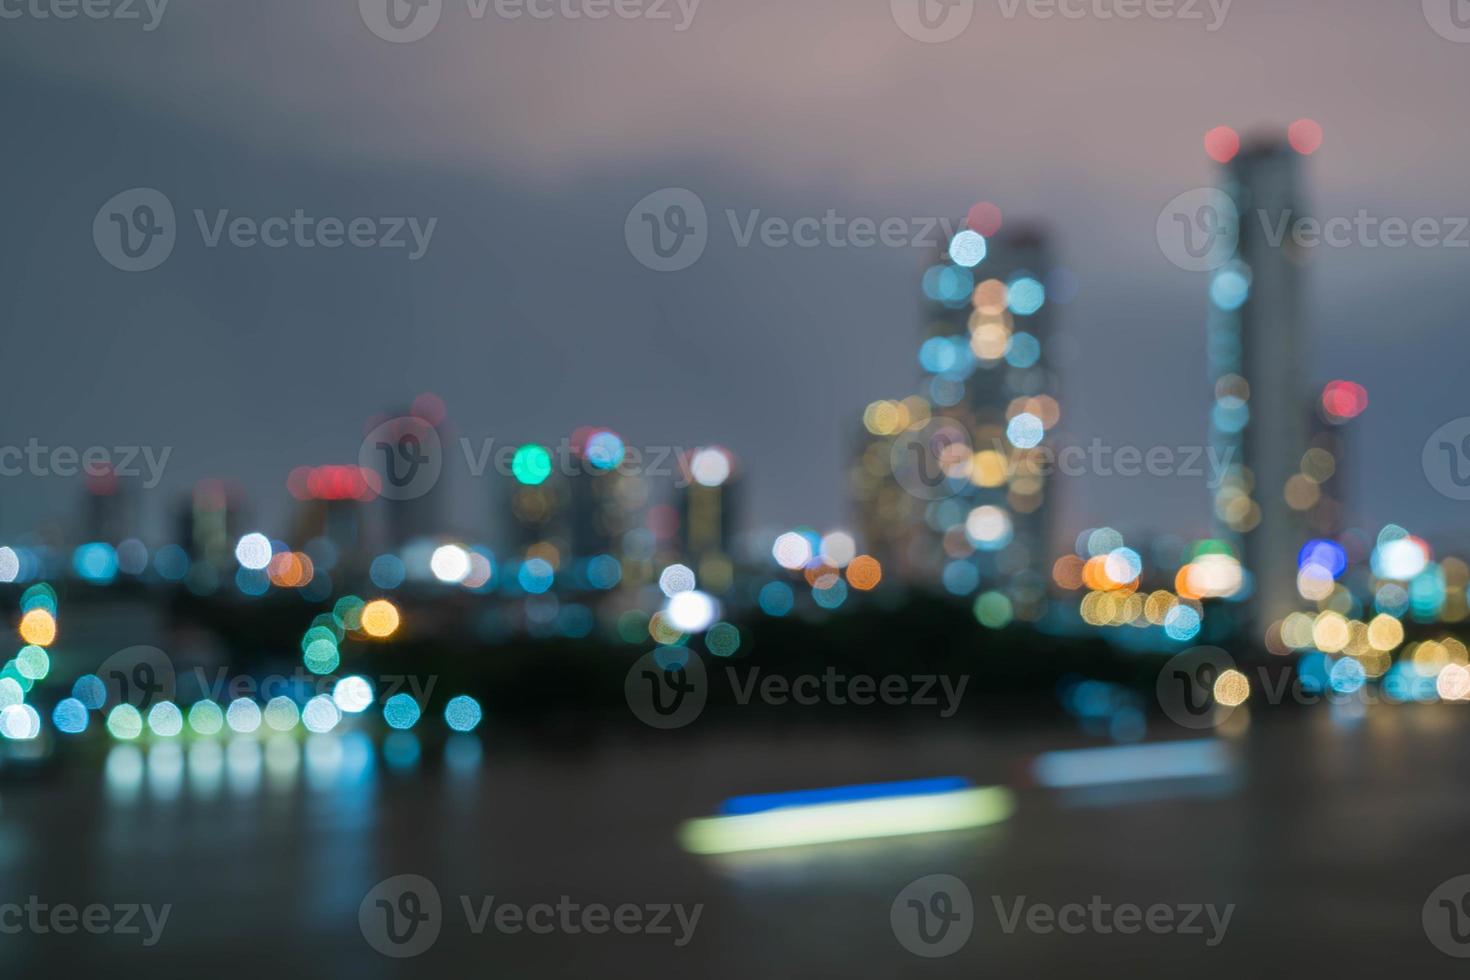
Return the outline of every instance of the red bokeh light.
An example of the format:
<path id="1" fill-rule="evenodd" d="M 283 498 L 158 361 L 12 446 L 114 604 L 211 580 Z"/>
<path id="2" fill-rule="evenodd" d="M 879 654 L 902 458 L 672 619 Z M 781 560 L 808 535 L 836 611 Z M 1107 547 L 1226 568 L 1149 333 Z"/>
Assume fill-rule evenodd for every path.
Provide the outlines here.
<path id="1" fill-rule="evenodd" d="M 999 207 L 987 201 L 983 201 L 973 206 L 968 212 L 966 223 L 970 229 L 987 238 L 997 233 L 1003 225 L 1003 216 Z"/>
<path id="2" fill-rule="evenodd" d="M 330 465 L 319 467 L 296 467 L 287 478 L 287 489 L 295 499 L 337 501 L 350 500 L 367 501 L 376 498 L 378 487 L 377 474 L 354 465 Z"/>
<path id="3" fill-rule="evenodd" d="M 1325 386 L 1322 396 L 1322 408 L 1329 421 L 1339 423 L 1358 417 L 1368 408 L 1368 394 L 1364 386 L 1348 381 L 1336 380 Z"/>
<path id="4" fill-rule="evenodd" d="M 1228 163 L 1238 154 L 1241 142 L 1238 133 L 1232 128 L 1225 126 L 1219 126 L 1206 133 L 1204 139 L 1204 144 L 1207 154 L 1216 162 L 1222 164 Z"/>
<path id="5" fill-rule="evenodd" d="M 1293 149 L 1300 154 L 1307 155 L 1315 153 L 1322 145 L 1324 138 L 1323 127 L 1314 120 L 1304 118 L 1292 123 L 1288 131 L 1288 139 Z"/>

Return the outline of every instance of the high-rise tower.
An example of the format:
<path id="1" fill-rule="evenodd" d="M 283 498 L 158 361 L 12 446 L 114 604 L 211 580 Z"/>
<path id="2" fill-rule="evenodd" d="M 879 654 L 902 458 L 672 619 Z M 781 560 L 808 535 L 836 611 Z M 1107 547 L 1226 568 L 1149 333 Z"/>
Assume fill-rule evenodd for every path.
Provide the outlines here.
<path id="1" fill-rule="evenodd" d="M 1309 532 L 1303 513 L 1288 500 L 1288 483 L 1300 473 L 1303 457 L 1310 447 L 1308 399 L 1301 366 L 1304 327 L 1302 304 L 1302 253 L 1288 230 L 1301 218 L 1300 155 L 1284 139 L 1268 138 L 1248 144 L 1226 164 L 1222 191 L 1234 205 L 1237 248 L 1234 258 L 1214 272 L 1211 279 L 1208 356 L 1215 397 L 1211 422 L 1212 440 L 1230 464 L 1214 496 L 1214 513 L 1221 535 L 1234 543 L 1251 578 L 1246 610 L 1250 638 L 1260 643 L 1268 627 L 1295 610 L 1297 555 Z"/>

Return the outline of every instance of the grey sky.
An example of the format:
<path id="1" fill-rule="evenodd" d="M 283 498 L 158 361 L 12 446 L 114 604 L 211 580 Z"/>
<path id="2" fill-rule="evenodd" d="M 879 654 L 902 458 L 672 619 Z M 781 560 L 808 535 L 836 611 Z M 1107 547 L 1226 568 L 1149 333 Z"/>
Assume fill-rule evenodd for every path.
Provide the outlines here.
<path id="1" fill-rule="evenodd" d="M 145 503 L 156 517 L 200 475 L 238 476 L 270 522 L 283 516 L 285 475 L 295 464 L 351 461 L 366 418 L 427 388 L 445 397 L 460 433 L 475 439 L 555 441 L 577 424 L 608 424 L 636 445 L 727 444 L 748 464 L 752 513 L 759 523 L 838 525 L 846 513 L 843 471 L 863 404 L 912 391 L 917 375 L 919 250 L 737 248 L 722 212 L 886 218 L 958 215 L 981 198 L 1047 225 L 1081 289 L 1063 314 L 1063 425 L 1070 441 L 1182 447 L 1205 439 L 1204 279 L 1170 266 L 1153 240 L 1157 214 L 1174 195 L 1213 180 L 1200 137 L 1215 124 L 1281 126 L 1302 115 L 1322 121 L 1328 142 L 1307 166 L 1317 214 L 1446 217 L 1469 212 L 1463 103 L 1470 49 L 1436 35 L 1416 3 L 1237 0 L 1216 32 L 1198 22 L 1007 17 L 998 0 L 979 0 L 967 31 L 947 44 L 920 44 L 898 29 L 885 1 L 701 0 L 686 31 L 667 20 L 474 18 L 464 0 L 447 0 L 437 29 L 418 43 L 389 44 L 367 31 L 355 2 L 172 2 L 153 32 L 132 21 L 0 19 L 6 174 L 0 260 L 0 331 L 7 370 L 0 443 L 174 446 L 165 482 Z M 1320 249 L 1311 276 L 1311 381 L 1345 377 L 1365 383 L 1372 399 L 1352 462 L 1359 516 L 1431 532 L 1464 525 L 1464 506 L 1434 494 L 1419 468 L 1422 442 L 1441 422 L 1467 413 L 1463 310 L 1469 249 Z M 438 217 L 431 249 L 418 263 L 382 250 L 206 249 L 193 229 L 192 208 L 252 215 Z M 1207 529 L 1208 494 L 1195 480 L 1091 479 L 1063 485 L 1062 535 L 1096 522 L 1199 534 Z M 660 276 L 635 263 L 623 243 L 623 220 L 635 200 L 665 185 L 694 189 L 715 219 L 710 248 L 690 270 Z M 162 268 L 129 276 L 103 263 L 90 240 L 92 216 L 111 195 L 136 185 L 160 188 L 180 211 L 180 244 Z M 0 493 L 0 530 L 9 535 L 75 506 L 76 481 L 7 478 Z M 487 522 L 476 486 L 458 479 L 456 517 L 471 532 Z"/>

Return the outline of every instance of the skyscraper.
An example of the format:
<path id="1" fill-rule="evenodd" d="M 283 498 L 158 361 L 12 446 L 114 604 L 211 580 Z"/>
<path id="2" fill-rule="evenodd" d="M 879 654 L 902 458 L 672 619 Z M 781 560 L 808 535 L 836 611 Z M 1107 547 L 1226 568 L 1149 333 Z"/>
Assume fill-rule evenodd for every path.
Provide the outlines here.
<path id="1" fill-rule="evenodd" d="M 676 492 L 682 552 L 695 570 L 702 587 L 709 591 L 723 592 L 733 583 L 735 535 L 739 527 L 740 495 L 740 479 L 734 456 L 721 446 L 698 448 L 680 460 L 680 480 Z"/>
<path id="2" fill-rule="evenodd" d="M 1051 496 L 1045 445 L 1060 418 L 1056 381 L 1049 365 L 1051 326 L 1044 278 L 1051 265 L 1045 236 L 1033 229 L 1015 229 L 990 239 L 969 228 L 958 232 L 924 274 L 924 326 L 918 359 L 924 373 L 919 394 L 897 401 L 873 402 L 863 416 L 867 433 L 850 476 L 867 545 L 903 576 L 937 579 L 947 591 L 959 596 L 992 589 L 1003 593 L 1019 619 L 1037 619 L 1044 609 L 1049 567 Z"/>
<path id="3" fill-rule="evenodd" d="M 1271 136 L 1248 143 L 1226 164 L 1222 190 L 1234 204 L 1238 245 L 1235 257 L 1213 273 L 1210 285 L 1208 356 L 1215 397 L 1211 421 L 1211 442 L 1232 461 L 1214 495 L 1214 515 L 1221 536 L 1233 543 L 1252 579 L 1245 609 L 1251 638 L 1260 643 L 1268 627 L 1293 611 L 1297 603 L 1297 555 L 1308 534 L 1304 514 L 1288 500 L 1288 484 L 1301 470 L 1303 457 L 1310 447 L 1307 387 L 1302 380 L 1301 355 L 1304 327 L 1302 305 L 1302 252 L 1288 233 L 1278 238 L 1276 232 L 1301 218 L 1300 155 L 1283 140 Z"/>

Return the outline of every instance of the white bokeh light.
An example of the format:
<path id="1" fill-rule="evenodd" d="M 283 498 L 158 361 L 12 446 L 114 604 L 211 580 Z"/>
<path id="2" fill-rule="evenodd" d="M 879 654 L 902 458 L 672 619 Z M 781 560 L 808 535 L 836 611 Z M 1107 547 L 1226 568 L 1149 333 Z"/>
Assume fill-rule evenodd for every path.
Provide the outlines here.
<path id="1" fill-rule="evenodd" d="M 685 565 L 679 564 L 673 564 L 664 569 L 659 578 L 659 587 L 665 595 L 671 597 L 694 589 L 696 584 L 695 573 Z"/>
<path id="2" fill-rule="evenodd" d="M 696 482 L 705 487 L 718 487 L 729 479 L 732 470 L 731 459 L 727 452 L 716 447 L 698 449 L 690 459 L 690 472 Z"/>
<path id="3" fill-rule="evenodd" d="M 708 628 L 720 614 L 718 604 L 710 595 L 697 591 L 685 591 L 674 595 L 669 601 L 665 609 L 670 624 L 682 633 L 699 633 Z"/>
<path id="4" fill-rule="evenodd" d="M 468 552 L 458 545 L 446 544 L 435 549 L 430 559 L 430 568 L 435 578 L 446 584 L 457 584 L 467 578 L 471 570 L 471 560 Z"/>
<path id="5" fill-rule="evenodd" d="M 251 570 L 263 570 L 269 566 L 272 555 L 272 546 L 270 541 L 264 534 L 253 532 L 240 537 L 235 549 L 235 557 L 242 567 Z"/>
<path id="6" fill-rule="evenodd" d="M 360 676 L 352 675 L 339 680 L 332 691 L 332 699 L 336 707 L 347 713 L 361 713 L 374 701 L 372 687 L 366 679 Z"/>
<path id="7" fill-rule="evenodd" d="M 804 568 L 812 559 L 812 546 L 810 540 L 797 532 L 787 532 L 780 535 L 773 544 L 772 553 L 780 567 L 792 570 Z"/>

